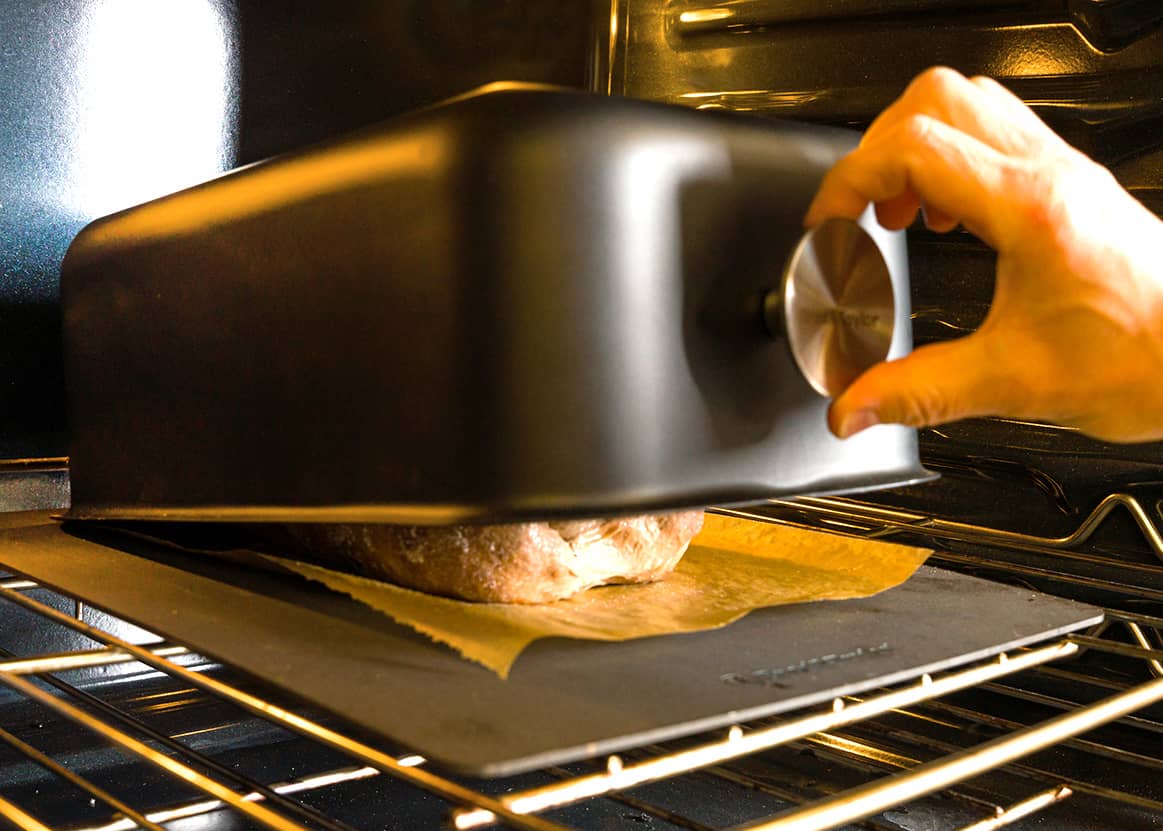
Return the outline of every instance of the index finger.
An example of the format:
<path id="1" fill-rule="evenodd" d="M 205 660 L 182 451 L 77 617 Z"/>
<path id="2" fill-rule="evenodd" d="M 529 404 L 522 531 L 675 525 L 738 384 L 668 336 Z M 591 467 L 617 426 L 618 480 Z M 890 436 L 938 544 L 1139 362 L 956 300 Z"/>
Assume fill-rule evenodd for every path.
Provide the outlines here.
<path id="1" fill-rule="evenodd" d="M 1043 122 L 1018 99 L 996 82 L 981 76 L 967 78 L 955 70 L 945 67 L 933 67 L 916 77 L 901 96 L 875 119 L 866 132 L 865 141 L 872 141 L 901 121 L 913 115 L 927 115 L 954 127 L 1006 155 L 1025 156 L 1038 153 L 1047 141 L 1056 137 Z"/>
<path id="2" fill-rule="evenodd" d="M 924 115 L 914 115 L 897 123 L 871 142 L 861 145 L 835 165 L 826 176 L 803 222 L 809 227 L 831 217 L 858 218 L 870 203 L 883 203 L 908 194 L 964 224 L 966 228 L 996 249 L 1012 228 L 1007 207 L 1007 185 L 1012 181 L 1010 160 L 982 142 L 938 120 Z"/>

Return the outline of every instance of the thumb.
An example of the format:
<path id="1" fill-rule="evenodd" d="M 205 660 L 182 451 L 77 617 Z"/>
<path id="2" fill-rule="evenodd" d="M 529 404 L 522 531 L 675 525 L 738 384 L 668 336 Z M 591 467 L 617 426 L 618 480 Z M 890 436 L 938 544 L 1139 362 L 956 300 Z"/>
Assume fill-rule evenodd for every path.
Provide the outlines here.
<path id="1" fill-rule="evenodd" d="M 916 427 L 928 426 L 974 416 L 993 414 L 1004 408 L 1006 385 L 999 382 L 993 363 L 985 353 L 985 341 L 980 333 L 956 340 L 924 346 L 904 358 L 874 366 L 861 375 L 832 404 L 828 417 L 830 430 L 840 438 L 846 438 L 875 424 L 893 423 Z"/>

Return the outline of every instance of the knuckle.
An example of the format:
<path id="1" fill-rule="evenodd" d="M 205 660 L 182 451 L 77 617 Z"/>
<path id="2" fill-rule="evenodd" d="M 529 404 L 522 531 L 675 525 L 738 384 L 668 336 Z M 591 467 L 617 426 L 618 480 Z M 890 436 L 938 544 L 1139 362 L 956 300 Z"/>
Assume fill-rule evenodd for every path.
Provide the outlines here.
<path id="1" fill-rule="evenodd" d="M 901 134 L 899 140 L 915 146 L 926 146 L 933 143 L 935 126 L 936 122 L 932 117 L 921 113 L 913 113 L 901 122 L 900 129 Z"/>
<path id="2" fill-rule="evenodd" d="M 1056 191 L 1061 186 L 1054 182 L 1054 175 L 1048 175 L 1046 168 L 1015 164 L 1005 166 L 1001 171 L 1002 187 L 1017 208 L 1018 217 L 1027 230 L 1039 231 L 1054 228 L 1059 221 Z"/>
<path id="3" fill-rule="evenodd" d="M 978 74 L 973 76 L 968 79 L 972 84 L 988 92 L 994 92 L 1005 91 L 1005 88 L 997 81 L 993 78 L 988 76 Z"/>
<path id="4" fill-rule="evenodd" d="M 1104 192 L 1122 191 L 1123 187 L 1113 172 L 1108 168 L 1095 162 L 1078 151 L 1073 151 L 1077 157 L 1079 172 L 1085 180 L 1089 189 L 1094 193 Z"/>
<path id="5" fill-rule="evenodd" d="M 910 91 L 915 93 L 919 97 L 926 100 L 931 99 L 943 100 L 953 94 L 960 84 L 964 82 L 964 77 L 958 71 L 946 66 L 934 66 L 920 73 L 910 86 Z"/>
<path id="6" fill-rule="evenodd" d="M 865 389 L 876 391 L 872 398 L 879 400 L 878 410 L 883 421 L 913 427 L 925 427 L 941 423 L 946 420 L 951 408 L 941 384 L 926 376 L 924 372 L 910 365 L 909 358 L 903 361 L 881 364 L 868 371 L 861 381 Z"/>
<path id="7" fill-rule="evenodd" d="M 1068 237 L 1078 231 L 1081 217 L 1093 214 L 1096 205 L 1108 204 L 1107 194 L 1119 187 L 1110 171 L 1084 157 L 1074 158 L 1073 154 L 1065 154 L 1053 160 L 1043 160 L 1036 164 L 1015 166 L 1007 175 L 1006 184 L 1020 206 L 1020 215 L 1027 228 L 1040 234 L 1054 238 Z"/>
<path id="8" fill-rule="evenodd" d="M 991 107 L 1005 107 L 1012 119 L 1019 110 L 1025 110 L 1030 117 L 1034 115 L 1021 99 L 1017 96 L 1004 84 L 995 78 L 984 75 L 976 75 L 968 80 L 991 102 Z M 1020 129 L 1020 125 L 1013 124 L 1015 130 Z"/>
<path id="9" fill-rule="evenodd" d="M 915 427 L 924 427 L 936 425 L 947 421 L 950 408 L 948 403 L 938 390 L 930 386 L 924 385 L 919 385 L 912 390 L 909 398 L 902 402 L 901 423 Z"/>

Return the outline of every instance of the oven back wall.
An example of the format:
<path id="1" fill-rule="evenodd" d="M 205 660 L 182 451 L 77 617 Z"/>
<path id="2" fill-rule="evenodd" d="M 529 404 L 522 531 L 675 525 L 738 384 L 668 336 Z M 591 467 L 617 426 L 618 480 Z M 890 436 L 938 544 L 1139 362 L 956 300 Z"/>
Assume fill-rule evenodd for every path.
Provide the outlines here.
<path id="1" fill-rule="evenodd" d="M 59 265 L 73 236 L 90 220 L 213 177 L 223 171 L 332 136 L 494 80 L 520 80 L 592 87 L 608 43 L 608 3 L 545 3 L 540 0 L 506 0 L 484 4 L 455 0 L 356 1 L 339 4 L 253 0 L 15 0 L 0 4 L 0 460 L 60 456 L 68 451 L 61 365 L 58 295 Z"/>

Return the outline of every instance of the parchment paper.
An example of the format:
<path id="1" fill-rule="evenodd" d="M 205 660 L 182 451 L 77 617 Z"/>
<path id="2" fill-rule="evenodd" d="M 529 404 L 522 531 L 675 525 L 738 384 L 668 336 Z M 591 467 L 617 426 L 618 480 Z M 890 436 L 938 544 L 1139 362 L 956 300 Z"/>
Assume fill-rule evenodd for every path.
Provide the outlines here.
<path id="1" fill-rule="evenodd" d="M 672 575 L 656 584 L 593 588 L 572 599 L 541 605 L 491 604 L 464 602 L 423 593 L 269 554 L 260 555 L 272 564 L 338 591 L 458 651 L 464 658 L 478 662 L 505 679 L 522 651 L 538 638 L 561 637 L 611 641 L 716 628 L 732 623 L 753 609 L 791 603 L 870 596 L 906 581 L 929 555 L 930 551 L 877 541 L 863 540 L 707 513 L 705 525 Z"/>

